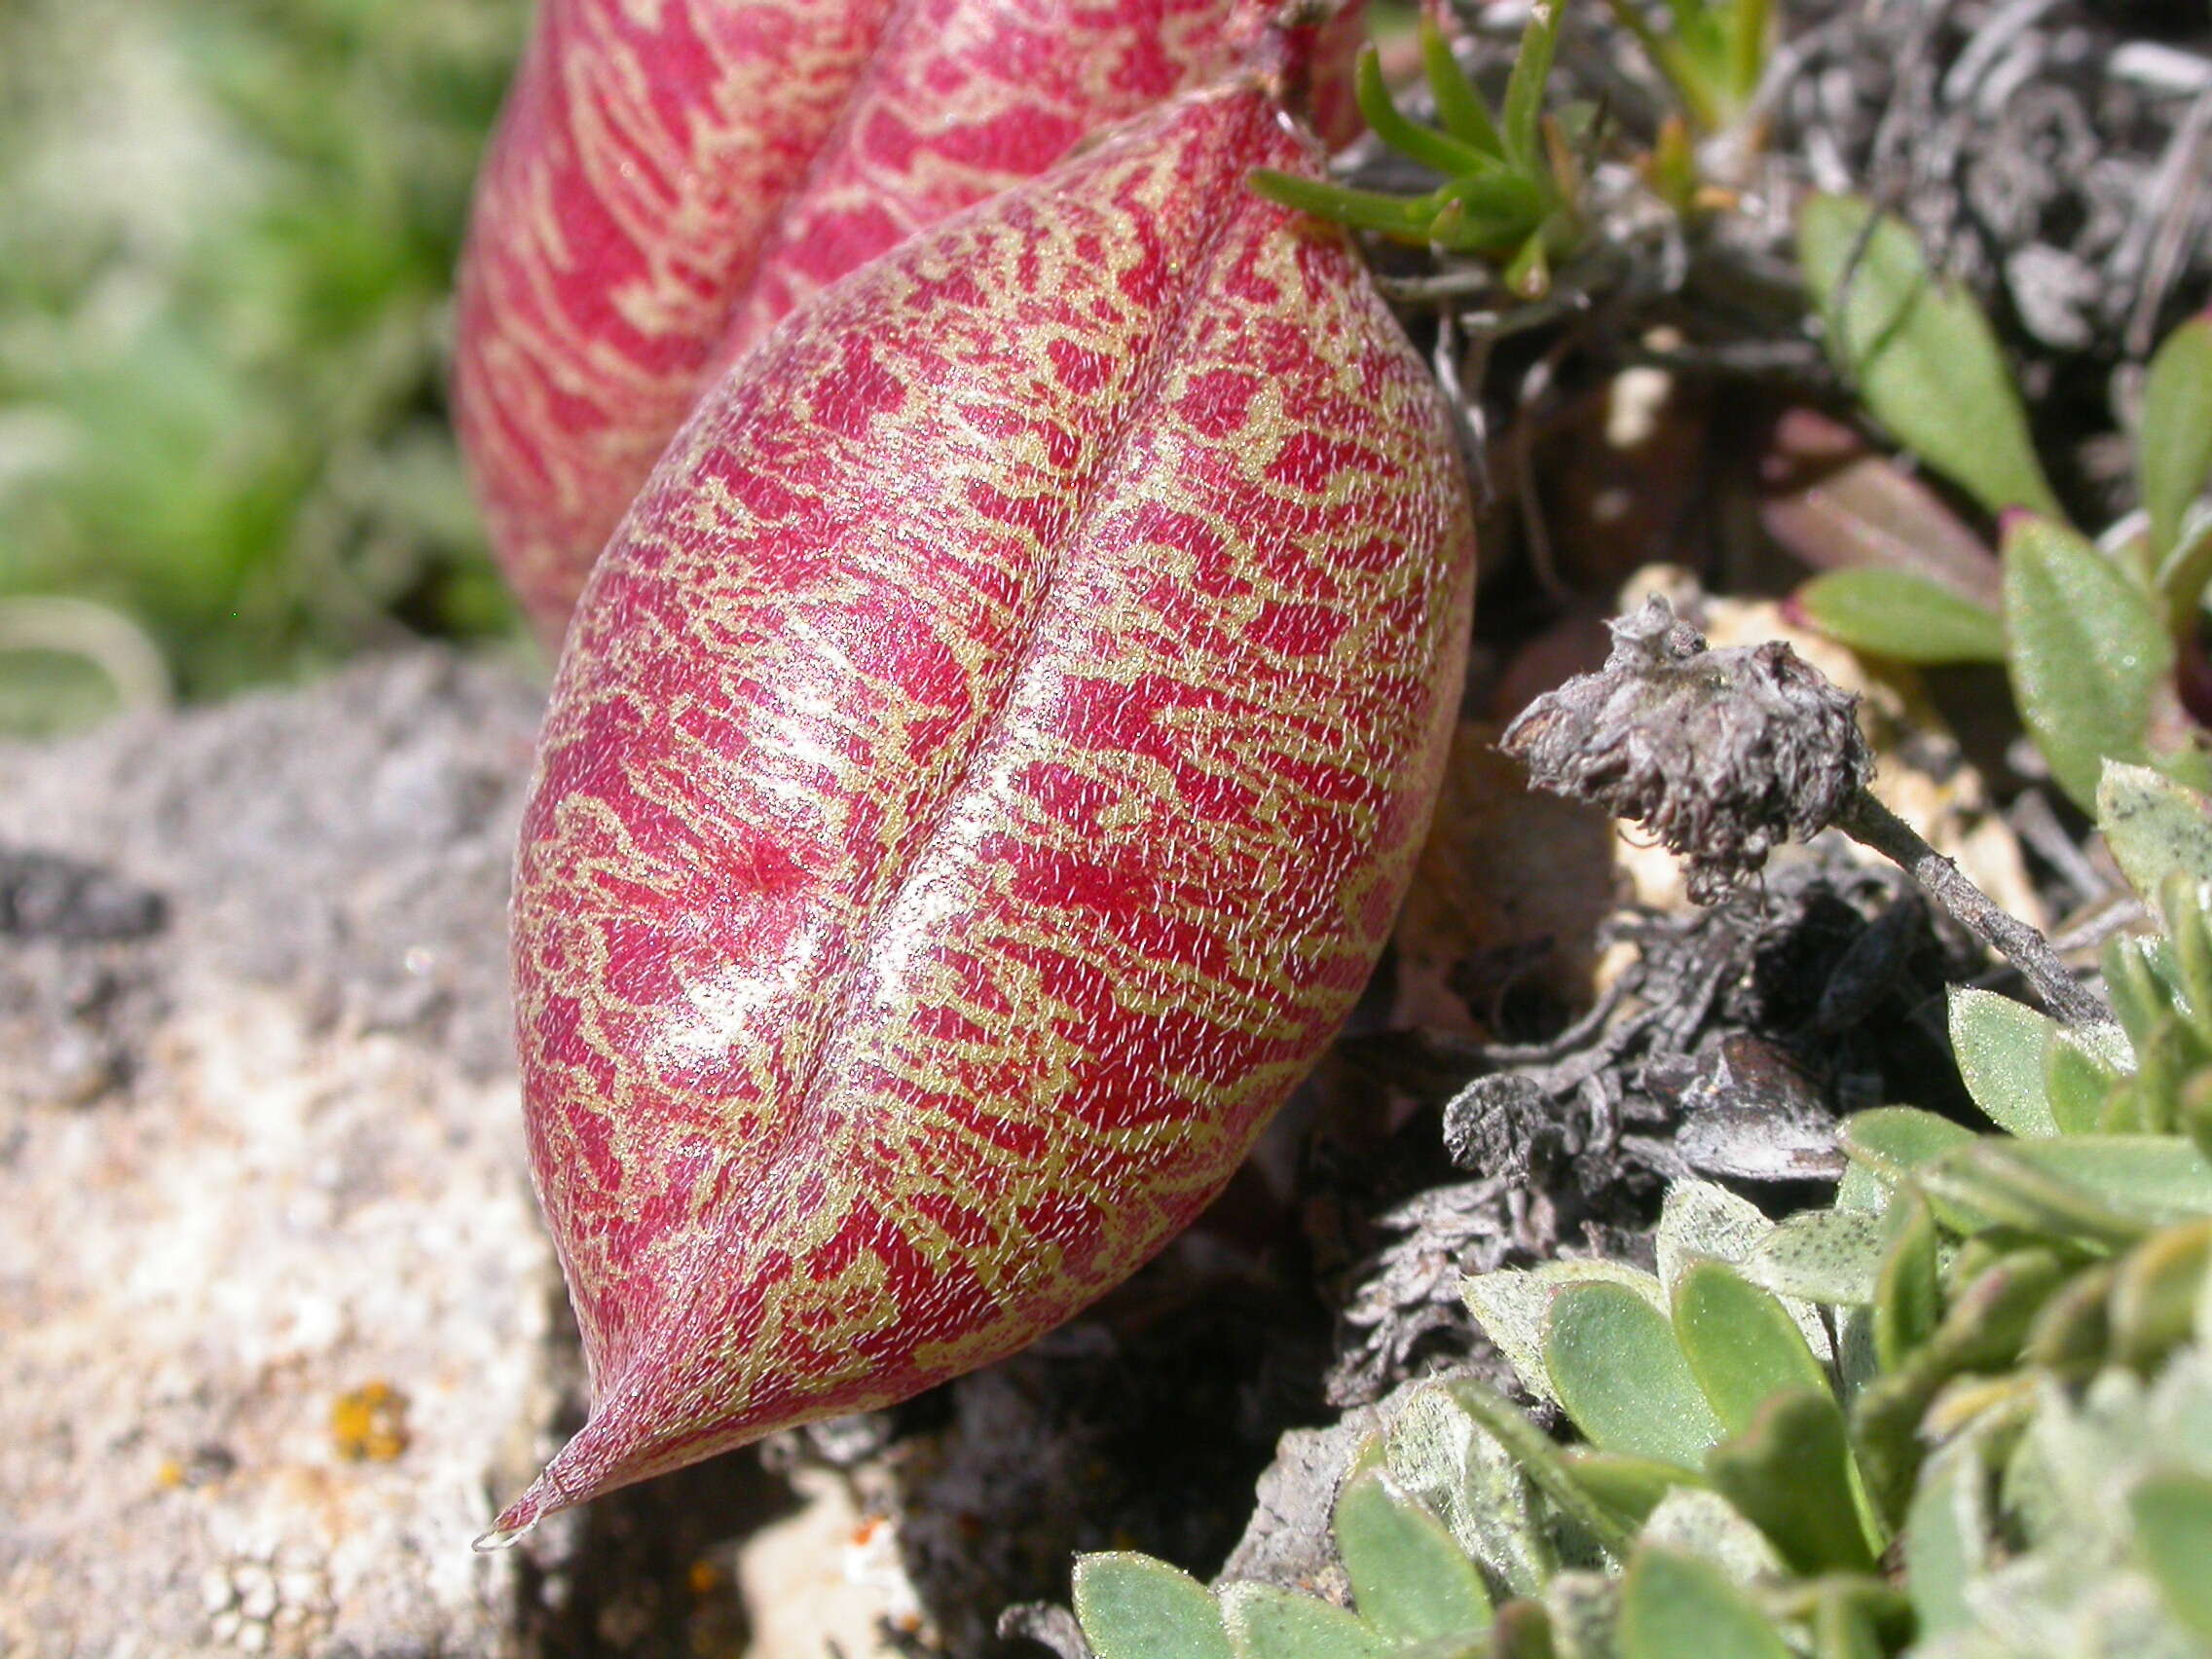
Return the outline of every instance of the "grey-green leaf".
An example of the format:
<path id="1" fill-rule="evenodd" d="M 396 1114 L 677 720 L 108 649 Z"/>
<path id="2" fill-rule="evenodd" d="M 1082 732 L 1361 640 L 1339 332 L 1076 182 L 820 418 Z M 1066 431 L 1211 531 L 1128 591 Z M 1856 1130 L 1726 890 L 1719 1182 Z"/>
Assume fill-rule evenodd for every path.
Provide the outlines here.
<path id="1" fill-rule="evenodd" d="M 2152 1476 L 2130 1493 L 2129 1506 L 2136 1524 L 2138 1551 L 2176 1618 L 2199 1639 L 2212 1643 L 2212 1480 L 2201 1474 L 2177 1472 Z"/>
<path id="2" fill-rule="evenodd" d="M 1239 1582 L 1223 1591 L 1222 1605 L 1231 1647 L 1236 1659 L 1382 1659 L 1396 1644 L 1356 1617 L 1325 1602 L 1258 1583 Z"/>
<path id="3" fill-rule="evenodd" d="M 1855 380 L 1873 414 L 1915 455 L 1971 492 L 1991 511 L 2019 505 L 2056 518 L 2060 510 L 2035 455 L 2021 400 L 1988 322 L 1970 295 L 1933 275 L 1911 231 L 1861 199 L 1816 194 L 1802 208 L 1798 237 L 1800 263 L 1824 322 L 1830 356 Z"/>
<path id="4" fill-rule="evenodd" d="M 1479 1572 L 1443 1525 L 1419 1505 L 1401 1494 L 1381 1472 L 1371 1469 L 1348 1481 L 1338 1500 L 1333 1526 L 1359 1616 L 1381 1633 L 1405 1642 L 1478 1632 L 1488 1628 L 1493 1608 Z"/>
<path id="5" fill-rule="evenodd" d="M 1080 1557 L 1075 1567 L 1073 1601 L 1086 1639 L 1099 1659 L 1234 1659 L 1219 1606 L 1210 1593 L 1193 1578 L 1162 1562 L 1137 1554 L 1116 1552 Z"/>
<path id="6" fill-rule="evenodd" d="M 1618 1644 L 1623 1659 L 1789 1659 L 1789 1648 L 1766 1617 L 1713 1566 L 1671 1550 L 1640 1549 L 1627 1574 L 1622 1593 Z"/>
<path id="7" fill-rule="evenodd" d="M 1739 1267 L 1749 1279 L 1776 1293 L 1820 1303 L 1864 1305 L 1873 1301 L 1882 1256 L 1882 1217 L 1878 1212 L 1831 1209 L 1802 1211 L 1780 1224 L 1751 1251 Z"/>
<path id="8" fill-rule="evenodd" d="M 1677 1280 L 1673 1297 L 1673 1327 L 1677 1344 L 1701 1390 L 1728 1434 L 1743 1434 L 1770 1397 L 1800 1388 L 1825 1393 L 1828 1377 L 1788 1313 L 1774 1298 L 1718 1262 L 1707 1261 L 1690 1266 Z"/>
<path id="9" fill-rule="evenodd" d="M 1844 1123 L 1840 1138 L 1847 1154 L 1893 1185 L 1908 1177 L 1917 1168 L 1953 1148 L 1975 1139 L 1970 1130 L 1929 1112 L 1909 1107 L 1883 1107 L 1856 1114 Z"/>
<path id="10" fill-rule="evenodd" d="M 1976 1445 L 1965 1440 L 1942 1449 L 1930 1460 L 1914 1493 L 1905 1529 L 1905 1581 L 1925 1639 L 1972 1628 L 1974 1619 L 1966 1598 L 1967 1586 L 1982 1571 L 1988 1553 L 1984 1464 Z"/>
<path id="11" fill-rule="evenodd" d="M 2045 1048 L 2057 1029 L 2054 1021 L 2011 999 L 1972 988 L 1952 987 L 1949 999 L 1949 1032 L 1963 1080 L 1973 1100 L 1996 1124 L 2020 1137 L 2049 1137 L 2059 1132 L 2044 1089 Z"/>
<path id="12" fill-rule="evenodd" d="M 2173 669 L 2173 647 L 2150 598 L 2112 558 L 2078 534 L 2048 520 L 2022 518 L 2009 526 L 2004 548 L 2004 582 L 2010 678 L 2021 716 L 2059 785 L 2085 810 L 2095 811 L 2097 786 L 2107 757 L 2143 764 L 2150 759 L 2147 737 L 2157 692 Z"/>
<path id="13" fill-rule="evenodd" d="M 1722 1427 L 1701 1392 L 1665 1316 L 1633 1290 L 1612 1284 L 1593 1283 L 1570 1286 L 1556 1296 L 1546 1319 L 1544 1358 L 1560 1402 L 1584 1435 L 1600 1448 L 1658 1458 L 1693 1470 L 1702 1466 L 1706 1450 L 1721 1437 Z"/>
<path id="14" fill-rule="evenodd" d="M 1870 1571 L 1876 1557 L 1862 1522 L 1844 1419 L 1833 1397 L 1824 1388 L 1787 1390 L 1768 1399 L 1750 1430 L 1713 1449 L 1706 1470 L 1715 1489 L 1759 1529 L 1792 1569 L 1811 1576 L 1829 1569 Z"/>
<path id="15" fill-rule="evenodd" d="M 2006 640 L 2002 616 L 1949 588 L 1921 575 L 1895 569 L 1867 566 L 1832 571 L 1816 577 L 1797 590 L 1797 602 L 1822 631 L 1861 651 L 1916 663 L 1999 663 L 2005 659 Z"/>
<path id="16" fill-rule="evenodd" d="M 2154 554 L 2162 556 L 2176 545 L 2187 510 L 2212 473 L 2212 317 L 2200 315 L 2177 327 L 2154 355 L 2145 382 L 2138 443 L 2137 466 L 2143 501 L 2149 517 Z"/>
<path id="17" fill-rule="evenodd" d="M 2157 905 L 2165 878 L 2177 872 L 2196 882 L 2212 882 L 2212 800 L 2146 766 L 2112 760 L 2104 765 L 2095 802 L 2098 825 L 2130 885 L 2147 904 Z"/>

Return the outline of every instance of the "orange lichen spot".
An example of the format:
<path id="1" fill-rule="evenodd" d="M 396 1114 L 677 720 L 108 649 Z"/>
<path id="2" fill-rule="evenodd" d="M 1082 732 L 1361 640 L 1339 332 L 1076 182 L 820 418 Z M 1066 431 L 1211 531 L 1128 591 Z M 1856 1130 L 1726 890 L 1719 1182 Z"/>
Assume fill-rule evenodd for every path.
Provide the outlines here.
<path id="1" fill-rule="evenodd" d="M 352 1461 L 386 1462 L 397 1458 L 407 1448 L 410 1439 L 406 1421 L 408 1397 L 381 1379 L 340 1395 L 331 1405 L 329 1423 L 332 1439 L 340 1456 Z"/>
<path id="2" fill-rule="evenodd" d="M 156 1471 L 155 1480 L 156 1486 L 162 1491 L 171 1491 L 179 1489 L 185 1484 L 186 1470 L 182 1461 L 174 1457 L 168 1457 L 162 1460 Z"/>
<path id="3" fill-rule="evenodd" d="M 854 1546 L 865 1547 L 876 1537 L 886 1524 L 886 1518 L 878 1514 L 871 1514 L 865 1517 L 853 1530 L 851 1541 Z"/>
<path id="4" fill-rule="evenodd" d="M 690 1592 L 694 1598 L 704 1598 L 713 1594 L 719 1585 L 720 1577 L 719 1570 L 712 1562 L 702 1559 L 693 1561 L 687 1571 L 687 1584 Z"/>

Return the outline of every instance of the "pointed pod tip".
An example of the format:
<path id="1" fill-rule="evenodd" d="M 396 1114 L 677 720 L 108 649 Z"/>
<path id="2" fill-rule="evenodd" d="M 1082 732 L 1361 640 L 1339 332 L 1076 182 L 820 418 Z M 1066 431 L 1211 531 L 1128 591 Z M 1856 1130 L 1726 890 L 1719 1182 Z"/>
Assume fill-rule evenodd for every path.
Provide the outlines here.
<path id="1" fill-rule="evenodd" d="M 480 1554 L 498 1553 L 511 1548 L 533 1530 L 535 1523 L 532 1521 L 516 1527 L 497 1526 L 478 1535 L 471 1542 L 472 1550 Z"/>

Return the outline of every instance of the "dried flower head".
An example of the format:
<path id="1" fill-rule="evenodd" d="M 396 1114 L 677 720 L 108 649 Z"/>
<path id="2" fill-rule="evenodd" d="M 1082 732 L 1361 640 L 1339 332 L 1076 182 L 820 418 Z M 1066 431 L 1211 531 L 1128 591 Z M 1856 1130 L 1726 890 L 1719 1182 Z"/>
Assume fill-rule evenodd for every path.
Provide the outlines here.
<path id="1" fill-rule="evenodd" d="M 1537 787 L 1588 800 L 1649 829 L 1687 865 L 1690 896 L 1711 903 L 1761 868 L 1772 847 L 1790 837 L 1804 841 L 1834 821 L 1865 786 L 1873 764 L 1855 719 L 1856 697 L 1840 690 L 1781 642 L 1715 651 L 1657 595 L 1640 611 L 1611 622 L 1615 645 L 1603 670 L 1574 679 L 1531 703 L 1503 735 L 1503 748 L 1525 763 Z"/>

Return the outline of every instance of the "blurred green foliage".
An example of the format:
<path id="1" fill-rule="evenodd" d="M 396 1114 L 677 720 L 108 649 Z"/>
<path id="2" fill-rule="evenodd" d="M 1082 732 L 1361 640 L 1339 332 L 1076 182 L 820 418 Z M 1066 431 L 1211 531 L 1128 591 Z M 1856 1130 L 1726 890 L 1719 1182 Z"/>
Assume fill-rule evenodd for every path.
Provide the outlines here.
<path id="1" fill-rule="evenodd" d="M 54 728 L 110 703 L 160 695 L 162 674 L 188 697 L 299 674 L 410 635 L 515 638 L 514 616 L 488 560 L 443 406 L 451 291 L 474 168 L 529 18 L 528 0 L 13 0 L 0 10 L 0 727 Z"/>

